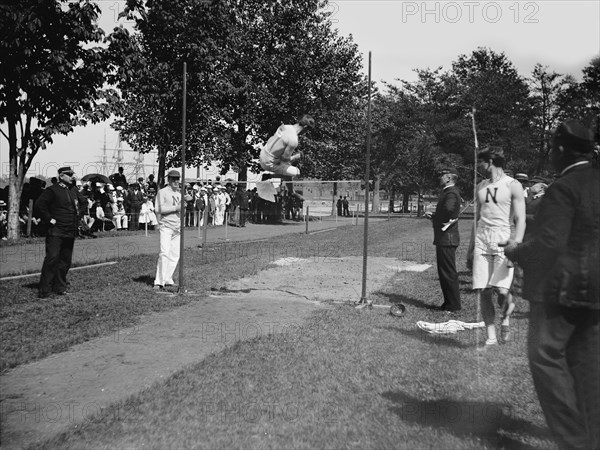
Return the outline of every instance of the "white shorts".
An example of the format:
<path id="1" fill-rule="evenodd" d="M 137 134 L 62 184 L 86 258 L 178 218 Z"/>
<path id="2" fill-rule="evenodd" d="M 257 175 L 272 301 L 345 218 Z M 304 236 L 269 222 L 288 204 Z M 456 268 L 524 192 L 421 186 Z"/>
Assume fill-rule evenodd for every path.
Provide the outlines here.
<path id="1" fill-rule="evenodd" d="M 260 164 L 263 170 L 272 172 L 277 175 L 299 176 L 300 170 L 290 164 L 277 161 L 274 160 L 274 158 L 263 150 L 259 157 Z"/>
<path id="2" fill-rule="evenodd" d="M 504 254 L 503 248 L 497 246 L 498 242 L 507 241 L 511 234 L 510 227 L 478 227 L 475 242 L 473 260 L 473 289 L 483 289 L 491 287 L 496 287 L 508 289 L 511 287 L 513 277 L 514 269 Z"/>
<path id="3" fill-rule="evenodd" d="M 299 176 L 300 172 L 299 169 L 289 164 L 279 163 L 281 164 L 263 163 L 261 160 L 261 166 L 263 170 L 267 171 L 272 172 L 277 175 L 290 176 Z"/>

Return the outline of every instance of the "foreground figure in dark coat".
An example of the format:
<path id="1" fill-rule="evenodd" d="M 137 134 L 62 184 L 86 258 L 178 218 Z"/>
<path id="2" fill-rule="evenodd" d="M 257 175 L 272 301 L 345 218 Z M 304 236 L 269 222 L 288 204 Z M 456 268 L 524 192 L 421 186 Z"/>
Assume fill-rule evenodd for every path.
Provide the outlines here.
<path id="1" fill-rule="evenodd" d="M 517 245 L 510 240 L 505 250 L 508 257 L 523 266 L 526 286 L 524 297 L 531 301 L 529 341 L 529 360 L 535 387 L 549 427 L 553 431 L 560 446 L 567 448 L 600 449 L 600 289 L 600 172 L 592 166 L 590 159 L 594 146 L 594 134 L 579 122 L 567 121 L 559 125 L 554 134 L 552 156 L 554 166 L 560 173 L 560 178 L 547 189 L 535 217 L 531 239 Z"/>

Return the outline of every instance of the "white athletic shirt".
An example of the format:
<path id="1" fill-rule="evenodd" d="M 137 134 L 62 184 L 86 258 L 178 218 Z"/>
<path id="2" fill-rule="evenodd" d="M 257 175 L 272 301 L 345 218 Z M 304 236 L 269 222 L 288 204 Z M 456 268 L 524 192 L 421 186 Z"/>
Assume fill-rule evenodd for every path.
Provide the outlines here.
<path id="1" fill-rule="evenodd" d="M 180 215 L 181 193 L 178 191 L 174 191 L 169 185 L 159 190 L 155 202 L 155 212 L 159 219 L 160 224 L 165 226 L 174 230 L 180 230 Z M 176 212 L 166 213 L 166 214 L 162 212 L 161 205 L 177 206 Z"/>
<path id="2" fill-rule="evenodd" d="M 511 207 L 511 195 L 510 184 L 514 182 L 519 183 L 515 179 L 504 174 L 499 180 L 493 183 L 488 179 L 481 181 L 478 186 L 477 190 L 480 212 L 479 226 L 490 227 L 510 227 Z"/>
<path id="3" fill-rule="evenodd" d="M 293 152 L 298 146 L 298 136 L 293 125 L 281 125 L 277 130 L 273 136 L 271 136 L 265 145 L 262 150 L 261 160 L 271 163 L 277 164 L 281 162 L 289 164 Z"/>

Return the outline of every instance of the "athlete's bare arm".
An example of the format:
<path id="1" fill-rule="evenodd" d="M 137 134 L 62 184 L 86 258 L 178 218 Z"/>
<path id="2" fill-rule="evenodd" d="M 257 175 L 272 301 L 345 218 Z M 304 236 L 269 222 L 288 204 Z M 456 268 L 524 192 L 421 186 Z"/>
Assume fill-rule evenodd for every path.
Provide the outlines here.
<path id="1" fill-rule="evenodd" d="M 513 217 L 515 224 L 515 233 L 514 240 L 518 243 L 522 242 L 525 231 L 526 215 L 524 193 L 523 189 L 520 183 L 516 180 L 510 184 L 511 198 L 511 206 L 513 213 Z"/>

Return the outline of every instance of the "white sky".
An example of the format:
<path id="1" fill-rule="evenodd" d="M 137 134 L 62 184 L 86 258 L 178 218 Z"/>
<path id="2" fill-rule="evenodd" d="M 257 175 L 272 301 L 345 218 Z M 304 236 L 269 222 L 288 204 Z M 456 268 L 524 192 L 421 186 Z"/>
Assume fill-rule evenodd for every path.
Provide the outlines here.
<path id="1" fill-rule="evenodd" d="M 522 76 L 529 76 L 538 62 L 559 73 L 568 73 L 581 80 L 581 70 L 596 56 L 600 55 L 600 0 L 577 1 L 559 0 L 535 1 L 444 1 L 434 2 L 387 0 L 337 0 L 330 3 L 334 25 L 342 35 L 352 35 L 364 57 L 364 71 L 367 72 L 368 52 L 372 51 L 372 80 L 392 82 L 397 79 L 414 81 L 414 68 L 447 68 L 462 54 L 469 54 L 478 47 L 487 47 L 496 52 L 504 52 Z M 100 171 L 104 133 L 106 133 L 107 159 L 113 165 L 118 136 L 107 123 L 78 128 L 69 136 L 55 136 L 53 144 L 38 153 L 27 176 L 42 175 L 55 176 L 57 168 L 63 165 L 73 165 L 78 175 Z M 103 12 L 101 24 L 108 32 L 117 25 L 116 16 L 124 6 L 124 0 L 98 1 Z M 8 176 L 8 145 L 3 136 L 0 140 L 0 160 L 2 177 Z M 153 171 L 152 158 L 145 156 L 146 175 Z M 187 169 L 188 177 L 195 177 L 196 169 Z M 125 154 L 126 160 L 132 160 L 134 154 Z"/>

